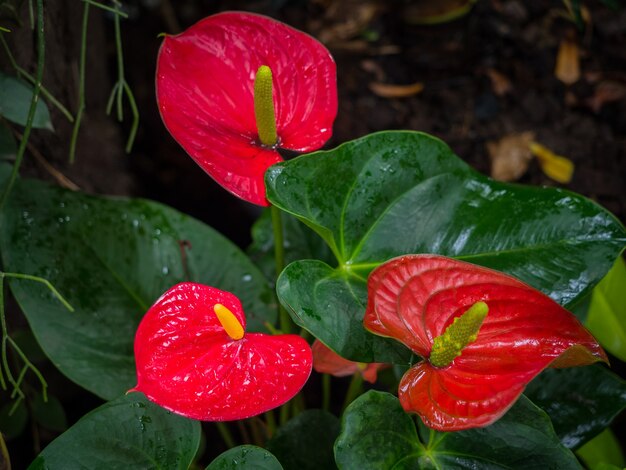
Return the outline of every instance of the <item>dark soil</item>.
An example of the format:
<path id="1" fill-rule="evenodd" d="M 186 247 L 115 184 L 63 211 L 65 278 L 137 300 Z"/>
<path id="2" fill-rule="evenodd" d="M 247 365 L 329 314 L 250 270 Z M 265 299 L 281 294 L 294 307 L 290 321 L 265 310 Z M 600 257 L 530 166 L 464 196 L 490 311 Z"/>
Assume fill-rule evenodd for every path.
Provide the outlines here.
<path id="1" fill-rule="evenodd" d="M 203 220 L 245 248 L 250 242 L 250 228 L 260 210 L 231 196 L 212 181 L 170 137 L 161 122 L 154 98 L 154 72 L 160 32 L 176 33 L 200 19 L 218 11 L 238 9 L 266 14 L 325 40 L 338 65 L 339 110 L 329 148 L 372 132 L 390 129 L 412 129 L 434 134 L 449 144 L 459 156 L 483 173 L 490 174 L 490 160 L 486 144 L 510 134 L 533 130 L 536 140 L 577 165 L 572 182 L 562 186 L 592 198 L 625 221 L 626 209 L 626 7 L 614 12 L 599 2 L 586 2 L 592 22 L 582 31 L 565 17 L 563 3 L 557 0 L 482 0 L 467 14 L 447 23 L 416 25 L 413 13 L 418 1 L 292 0 L 245 1 L 163 0 L 159 2 L 128 2 L 129 19 L 122 23 L 127 80 L 135 93 L 142 118 L 137 139 L 131 155 L 124 155 L 123 149 L 129 118 L 121 126 L 104 115 L 104 106 L 116 72 L 112 19 L 94 8 L 90 25 L 90 51 L 87 75 L 87 109 L 74 166 L 66 163 L 71 128 L 54 109 L 53 118 L 57 132 L 54 136 L 35 135 L 33 143 L 46 159 L 84 189 L 96 193 L 140 196 L 158 200 Z M 81 2 L 59 0 L 51 3 L 46 86 L 59 98 L 75 110 L 76 78 Z M 579 46 L 581 77 L 569 86 L 555 78 L 555 63 L 560 42 L 567 38 Z M 398 99 L 379 96 L 370 89 L 371 82 L 401 85 L 423 82 L 423 92 Z M 16 59 L 32 71 L 32 34 L 26 25 L 13 36 Z M 91 396 L 83 398 L 71 385 L 64 397 L 78 406 L 70 416 L 72 422 L 98 403 Z M 519 181 L 526 184 L 557 186 L 533 160 Z M 26 174 L 52 179 L 28 154 L 24 167 Z M 491 77 L 495 74 L 510 85 L 505 93 Z M 29 463 L 33 455 L 15 460 L 16 468 Z M 599 100 L 607 86 L 612 92 L 609 99 Z M 10 445 L 32 446 L 27 441 Z"/>

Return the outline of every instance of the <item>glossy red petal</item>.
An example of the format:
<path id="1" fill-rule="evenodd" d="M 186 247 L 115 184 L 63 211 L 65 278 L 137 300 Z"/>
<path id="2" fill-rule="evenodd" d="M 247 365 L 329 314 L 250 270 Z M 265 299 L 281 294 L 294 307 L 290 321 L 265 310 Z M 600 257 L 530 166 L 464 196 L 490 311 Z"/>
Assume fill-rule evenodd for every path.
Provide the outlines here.
<path id="1" fill-rule="evenodd" d="M 251 333 L 238 340 L 232 340 L 225 332 L 213 310 L 215 304 L 220 303 L 228 308 L 245 328 L 245 319 L 239 300 L 232 294 L 207 286 L 191 283 L 182 283 L 169 290 L 149 309 L 139 326 L 135 339 L 135 356 L 137 367 L 138 384 L 135 389 L 142 392 L 152 401 L 176 413 L 195 419 L 210 421 L 238 420 L 256 415 L 285 403 L 300 390 L 310 375 L 312 364 L 311 350 L 306 341 L 295 335 L 272 336 Z"/>
<path id="2" fill-rule="evenodd" d="M 260 65 L 267 65 L 272 69 L 274 80 L 274 95 L 279 145 L 284 148 L 301 151 L 310 151 L 319 148 L 330 138 L 337 109 L 337 96 L 335 63 L 327 50 L 315 39 L 284 24 L 263 16 L 246 13 L 227 12 L 211 16 L 197 23 L 179 35 L 166 37 L 160 50 L 157 65 L 156 88 L 159 109 L 165 125 L 174 137 L 201 167 L 227 189 L 241 198 L 266 206 L 263 176 L 269 166 L 281 160 L 277 152 L 260 146 L 258 142 L 253 100 L 253 84 L 255 75 Z"/>
<path id="3" fill-rule="evenodd" d="M 462 314 L 478 301 L 485 301 L 490 309 L 474 342 L 469 344 L 448 368 L 436 368 L 426 361 L 407 372 L 401 381 L 399 395 L 405 409 L 417 412 L 430 427 L 447 431 L 487 425 L 500 417 L 514 402 L 527 384 L 546 367 L 567 367 L 607 360 L 605 353 L 592 336 L 573 315 L 542 293 L 505 274 L 457 260 L 434 255 L 412 255 L 394 259 L 375 270 L 368 281 L 369 293 L 368 307 L 364 321 L 367 328 L 374 332 L 396 338 L 427 359 L 435 337 L 441 335 L 457 316 Z"/>

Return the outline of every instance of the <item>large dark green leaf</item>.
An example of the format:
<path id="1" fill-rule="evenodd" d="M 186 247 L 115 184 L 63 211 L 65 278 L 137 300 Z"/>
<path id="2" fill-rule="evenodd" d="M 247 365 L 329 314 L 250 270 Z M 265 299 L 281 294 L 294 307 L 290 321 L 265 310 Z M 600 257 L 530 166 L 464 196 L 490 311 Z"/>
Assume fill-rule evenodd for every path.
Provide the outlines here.
<path id="1" fill-rule="evenodd" d="M 231 449 L 221 454 L 210 463 L 205 470 L 281 470 L 283 468 L 277 459 L 268 451 L 259 447 L 251 445 L 243 445 Z"/>
<path id="2" fill-rule="evenodd" d="M 25 127 L 30 106 L 32 94 L 32 86 L 16 78 L 0 72 L 0 115 L 13 122 Z M 36 108 L 32 127 L 53 130 L 53 128 L 48 109 L 44 101 L 40 98 Z"/>
<path id="3" fill-rule="evenodd" d="M 76 424 L 46 447 L 31 465 L 28 470 L 66 470 L 90 468 L 149 469 L 187 469 L 195 456 L 200 441 L 200 426 L 198 422 L 173 414 L 150 402 L 141 393 L 132 393 L 105 404 L 81 418 Z"/>
<path id="4" fill-rule="evenodd" d="M 0 248 L 5 271 L 35 275 L 48 279 L 75 308 L 73 313 L 65 309 L 44 285 L 32 281 L 10 280 L 11 288 L 41 346 L 56 366 L 72 380 L 105 399 L 115 398 L 136 384 L 133 350 L 134 335 L 140 319 L 153 302 L 172 285 L 188 279 L 233 292 L 241 298 L 248 320 L 248 330 L 261 330 L 264 321 L 274 322 L 276 312 L 268 306 L 273 297 L 264 277 L 238 248 L 209 227 L 168 207 L 149 201 L 96 197 L 57 188 L 35 181 L 19 181 L 3 213 L 0 228 Z"/>
<path id="5" fill-rule="evenodd" d="M 547 412 L 553 423 L 556 432 L 565 446 L 572 449 L 577 448 L 604 430 L 620 412 L 626 409 L 626 382 L 602 365 L 594 365 L 585 367 L 568 369 L 550 369 L 543 372 L 529 384 L 525 392 L 533 402 Z"/>
<path id="6" fill-rule="evenodd" d="M 341 355 L 357 361 L 388 361 L 389 357 L 376 355 L 373 350 L 359 357 L 349 353 L 358 349 L 347 336 L 361 327 L 366 277 L 372 269 L 393 257 L 409 253 L 436 253 L 461 259 L 509 273 L 546 293 L 558 302 L 570 307 L 582 298 L 606 273 L 626 242 L 626 232 L 615 217 L 588 199 L 561 189 L 534 188 L 497 182 L 477 173 L 460 160 L 442 141 L 422 133 L 392 131 L 375 134 L 344 144 L 333 150 L 309 154 L 271 167 L 266 177 L 268 199 L 281 209 L 294 215 L 316 231 L 328 244 L 337 258 L 338 268 L 317 269 L 317 277 L 302 274 L 311 266 L 300 260 L 288 266 L 279 278 L 278 290 L 281 301 L 290 308 L 295 320 Z M 351 304 L 347 311 L 352 315 L 350 329 L 329 334 L 336 316 L 346 309 L 346 299 Z M 310 286 L 327 285 L 329 280 L 337 287 L 317 290 L 312 303 L 305 303 L 301 297 Z"/>
<path id="7" fill-rule="evenodd" d="M 550 468 L 567 469 L 580 469 L 579 465 L 574 455 L 560 443 L 553 430 L 548 416 L 523 396 L 518 401 L 499 421 L 487 427 L 451 433 L 442 433 L 431 430 L 419 423 L 419 437 L 412 417 L 404 412 L 396 397 L 387 393 L 371 391 L 358 398 L 347 408 L 342 421 L 342 431 L 335 445 L 335 457 L 339 468 L 367 470 L 438 468 L 471 469 L 546 469 Z"/>
<path id="8" fill-rule="evenodd" d="M 340 428 L 339 419 L 332 414 L 322 410 L 306 410 L 282 426 L 267 444 L 267 449 L 275 455 L 286 470 L 316 470 L 320 469 L 329 470 L 335 468 L 333 452 L 333 447 L 335 440 L 339 434 Z"/>

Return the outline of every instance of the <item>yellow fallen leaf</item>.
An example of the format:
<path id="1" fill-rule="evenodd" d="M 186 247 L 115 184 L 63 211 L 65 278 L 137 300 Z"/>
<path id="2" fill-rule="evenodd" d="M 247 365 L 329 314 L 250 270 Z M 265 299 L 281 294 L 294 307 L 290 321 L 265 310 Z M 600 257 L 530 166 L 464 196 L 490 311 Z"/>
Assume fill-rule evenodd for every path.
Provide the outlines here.
<path id="1" fill-rule="evenodd" d="M 529 146 L 532 153 L 537 159 L 542 170 L 548 177 L 560 183 L 565 184 L 569 183 L 573 177 L 574 169 L 574 165 L 572 161 L 565 157 L 556 154 L 546 147 L 536 142 L 531 142 Z"/>
<path id="2" fill-rule="evenodd" d="M 571 85 L 579 80 L 581 75 L 580 68 L 579 50 L 577 45 L 573 40 L 567 39 L 563 39 L 560 44 L 556 60 L 555 73 L 556 78 L 567 85 Z"/>
<path id="3" fill-rule="evenodd" d="M 386 98 L 396 98 L 413 96 L 421 92 L 424 87 L 423 83 L 419 82 L 407 85 L 397 85 L 374 82 L 369 84 L 369 88 L 377 95 Z"/>

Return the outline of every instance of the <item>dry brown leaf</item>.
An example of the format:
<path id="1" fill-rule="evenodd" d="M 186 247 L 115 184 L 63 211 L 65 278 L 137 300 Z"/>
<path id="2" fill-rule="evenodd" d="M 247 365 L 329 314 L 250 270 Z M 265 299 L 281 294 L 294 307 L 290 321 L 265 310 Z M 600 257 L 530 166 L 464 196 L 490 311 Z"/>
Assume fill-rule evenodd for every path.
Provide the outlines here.
<path id="1" fill-rule="evenodd" d="M 417 82 L 412 84 L 404 85 L 387 84 L 376 82 L 369 83 L 369 89 L 377 95 L 386 98 L 400 98 L 413 96 L 421 92 L 424 88 L 423 83 Z"/>
<path id="2" fill-rule="evenodd" d="M 556 78 L 567 85 L 571 85 L 579 80 L 581 75 L 580 68 L 579 47 L 573 40 L 567 39 L 563 39 L 560 44 L 556 59 L 555 74 Z"/>
<path id="3" fill-rule="evenodd" d="M 503 96 L 509 93 L 513 90 L 513 86 L 507 76 L 496 70 L 492 68 L 488 68 L 486 72 L 488 76 L 491 81 L 492 89 L 495 95 L 499 96 Z"/>
<path id="4" fill-rule="evenodd" d="M 610 80 L 604 80 L 597 85 L 592 96 L 586 100 L 587 105 L 595 112 L 598 113 L 604 105 L 604 104 L 620 100 L 626 97 L 626 84 L 621 82 Z"/>
<path id="5" fill-rule="evenodd" d="M 386 74 L 383 68 L 374 60 L 367 59 L 360 62 L 361 68 L 367 72 L 372 73 L 378 82 L 383 82 L 386 78 Z"/>
<path id="6" fill-rule="evenodd" d="M 493 141 L 487 142 L 487 148 L 491 161 L 491 177 L 500 181 L 516 181 L 525 173 L 527 169 L 532 156 L 529 146 L 534 138 L 534 133 L 529 131 L 505 136 L 498 141 Z"/>

